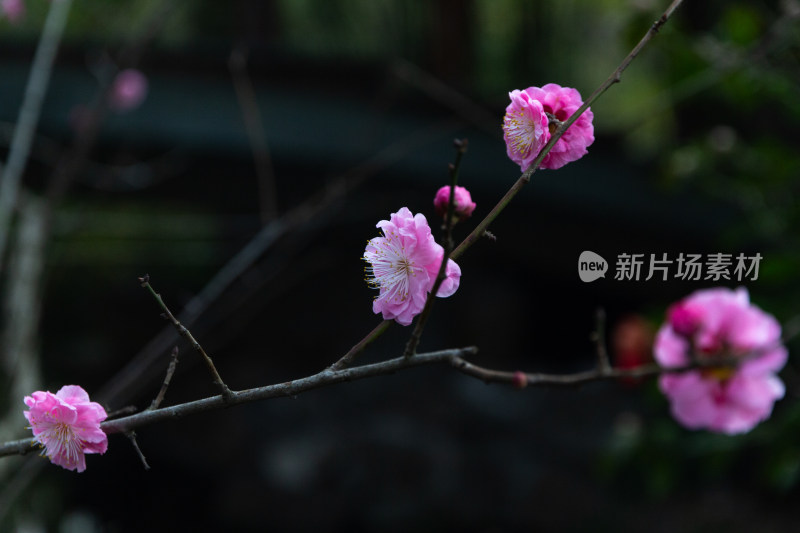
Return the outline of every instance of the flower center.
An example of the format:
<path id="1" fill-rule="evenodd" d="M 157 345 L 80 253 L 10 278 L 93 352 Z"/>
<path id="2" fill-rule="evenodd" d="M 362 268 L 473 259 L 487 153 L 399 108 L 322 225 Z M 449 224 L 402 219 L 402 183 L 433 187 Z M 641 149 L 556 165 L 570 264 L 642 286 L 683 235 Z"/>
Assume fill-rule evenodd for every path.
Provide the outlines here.
<path id="1" fill-rule="evenodd" d="M 82 448 L 80 439 L 76 436 L 72 427 L 68 423 L 58 422 L 52 427 L 44 440 L 45 448 L 45 455 L 50 458 L 55 457 L 63 457 L 67 465 L 71 467 L 77 465 Z"/>
<path id="2" fill-rule="evenodd" d="M 366 268 L 367 282 L 371 287 L 380 289 L 380 294 L 376 299 L 392 300 L 396 302 L 402 302 L 408 298 L 410 278 L 416 275 L 416 268 L 414 262 L 409 258 L 404 246 L 400 240 L 393 233 L 390 236 L 373 240 L 372 245 L 377 250 L 366 252 L 363 258 L 372 265 Z"/>
<path id="3" fill-rule="evenodd" d="M 535 139 L 535 125 L 530 119 L 526 117 L 523 111 L 508 112 L 504 118 L 503 129 L 508 138 L 508 142 L 512 149 L 518 153 L 524 155 L 529 152 Z"/>
<path id="4" fill-rule="evenodd" d="M 703 377 L 713 379 L 722 383 L 728 381 L 735 373 L 735 369 L 731 367 L 712 367 L 701 370 Z"/>

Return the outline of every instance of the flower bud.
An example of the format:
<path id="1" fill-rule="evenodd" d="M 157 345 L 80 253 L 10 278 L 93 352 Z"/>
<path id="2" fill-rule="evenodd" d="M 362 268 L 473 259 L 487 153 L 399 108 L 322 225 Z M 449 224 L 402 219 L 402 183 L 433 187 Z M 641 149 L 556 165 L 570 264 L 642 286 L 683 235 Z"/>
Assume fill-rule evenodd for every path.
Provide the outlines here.
<path id="1" fill-rule="evenodd" d="M 118 73 L 113 82 L 110 99 L 110 107 L 117 111 L 126 111 L 134 109 L 140 105 L 146 97 L 148 89 L 148 82 L 146 77 L 139 71 L 135 69 L 127 69 Z"/>
<path id="2" fill-rule="evenodd" d="M 528 383 L 528 379 L 526 374 L 520 371 L 515 371 L 513 375 L 511 383 L 514 388 L 519 389 L 524 389 Z"/>
<path id="3" fill-rule="evenodd" d="M 456 185 L 454 199 L 454 222 L 470 217 L 476 206 L 472 200 L 469 192 L 466 188 Z M 434 206 L 437 213 L 445 219 L 448 209 L 450 193 L 450 186 L 444 186 L 437 191 L 434 201 Z"/>

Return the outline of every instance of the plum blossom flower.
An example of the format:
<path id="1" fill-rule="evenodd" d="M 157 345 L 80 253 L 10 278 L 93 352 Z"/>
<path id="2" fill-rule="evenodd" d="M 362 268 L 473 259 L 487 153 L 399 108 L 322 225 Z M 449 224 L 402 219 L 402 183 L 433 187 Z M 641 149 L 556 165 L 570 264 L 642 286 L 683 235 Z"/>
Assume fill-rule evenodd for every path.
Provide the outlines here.
<path id="1" fill-rule="evenodd" d="M 373 303 L 373 313 L 381 313 L 385 320 L 395 320 L 402 325 L 409 325 L 415 316 L 422 311 L 428 294 L 433 288 L 444 254 L 443 248 L 435 242 L 426 219 L 422 214 L 413 215 L 408 208 L 404 207 L 391 215 L 390 220 L 382 220 L 375 226 L 382 230 L 383 235 L 372 239 L 368 242 L 363 258 L 370 265 L 365 268 L 368 284 L 380 291 Z M 448 260 L 445 279 L 437 291 L 437 297 L 447 297 L 456 292 L 460 282 L 461 269 L 453 260 Z"/>
<path id="2" fill-rule="evenodd" d="M 456 221 L 470 217 L 477 205 L 472 200 L 470 193 L 466 188 L 460 186 L 456 186 L 454 196 L 454 213 Z M 434 207 L 439 216 L 446 217 L 449 202 L 450 190 L 450 186 L 443 186 L 437 192 L 434 199 Z"/>
<path id="3" fill-rule="evenodd" d="M 20 21 L 24 17 L 26 9 L 23 0 L 0 0 L 0 10 L 2 13 L 10 22 L 15 23 Z"/>
<path id="4" fill-rule="evenodd" d="M 507 108 L 503 126 L 508 156 L 521 167 L 522 172 L 527 170 L 554 133 L 559 123 L 567 120 L 583 103 L 579 92 L 575 89 L 551 83 L 540 87 L 530 87 L 522 91 L 514 90 L 509 93 L 511 102 Z M 593 117 L 592 109 L 587 109 L 566 131 L 542 160 L 541 168 L 556 169 L 580 158 L 587 153 L 587 147 L 594 142 Z"/>
<path id="5" fill-rule="evenodd" d="M 691 429 L 704 429 L 729 434 L 745 433 L 770 416 L 773 404 L 784 395 L 784 385 L 776 374 L 787 362 L 787 350 L 780 342 L 781 328 L 775 318 L 750 303 L 747 289 L 741 288 L 734 291 L 726 288 L 715 288 L 695 292 L 669 309 L 667 321 L 658 332 L 655 343 L 654 356 L 658 363 L 667 368 L 690 364 L 692 350 L 704 363 L 719 358 L 741 357 L 742 361 L 735 367 L 726 366 L 710 367 L 679 373 L 662 375 L 659 382 L 661 390 L 669 399 L 673 416 L 683 425 Z"/>
<path id="6" fill-rule="evenodd" d="M 507 106 L 503 124 L 504 138 L 507 148 L 507 153 L 510 159 L 519 164 L 523 172 L 528 169 L 533 161 L 550 138 L 550 133 L 548 128 L 549 120 L 545 113 L 542 102 L 533 97 L 530 91 L 537 88 L 532 87 L 523 91 L 514 90 L 509 93 L 511 103 Z"/>
<path id="7" fill-rule="evenodd" d="M 85 453 L 105 453 L 107 446 L 107 436 L 100 427 L 100 423 L 107 418 L 106 411 L 97 402 L 92 402 L 84 389 L 75 385 L 68 385 L 63 387 L 56 393 L 37 391 L 24 398 L 24 402 L 30 409 L 22 413 L 30 423 L 35 440 L 44 448 L 44 454 L 54 463 L 66 469 L 81 472 L 86 469 Z"/>
<path id="8" fill-rule="evenodd" d="M 147 94 L 148 88 L 148 82 L 146 77 L 139 70 L 133 69 L 125 69 L 118 73 L 114 80 L 112 85 L 109 106 L 116 111 L 127 111 L 137 108 L 144 100 Z"/>

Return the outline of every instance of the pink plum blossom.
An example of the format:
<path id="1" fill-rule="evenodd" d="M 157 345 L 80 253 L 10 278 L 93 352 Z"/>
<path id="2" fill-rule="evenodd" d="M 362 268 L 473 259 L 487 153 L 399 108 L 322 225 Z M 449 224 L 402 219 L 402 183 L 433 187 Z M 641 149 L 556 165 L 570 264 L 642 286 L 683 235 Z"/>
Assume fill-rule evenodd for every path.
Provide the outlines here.
<path id="1" fill-rule="evenodd" d="M 139 70 L 133 69 L 125 69 L 118 73 L 113 82 L 109 104 L 111 108 L 117 111 L 126 111 L 134 109 L 140 105 L 144 100 L 147 94 L 148 88 L 148 82 L 146 77 Z"/>
<path id="2" fill-rule="evenodd" d="M 413 215 L 405 206 L 391 215 L 390 220 L 382 220 L 375 226 L 382 230 L 383 235 L 370 240 L 362 258 L 370 264 L 366 268 L 368 284 L 380 291 L 373 303 L 373 312 L 382 314 L 385 320 L 395 320 L 402 325 L 409 325 L 415 316 L 422 311 L 428 294 L 433 288 L 444 254 L 443 248 L 435 242 L 426 218 L 421 214 Z M 445 279 L 437 292 L 437 297 L 447 297 L 456 292 L 460 282 L 461 269 L 453 260 L 448 260 Z"/>
<path id="3" fill-rule="evenodd" d="M 659 382 L 661 390 L 669 399 L 673 416 L 682 424 L 691 429 L 704 429 L 729 434 L 745 433 L 770 416 L 773 403 L 784 396 L 784 385 L 776 374 L 786 363 L 787 351 L 780 341 L 781 329 L 775 318 L 750 303 L 747 290 L 743 287 L 736 290 L 717 288 L 697 291 L 671 307 L 668 312 L 668 319 L 657 334 L 654 349 L 655 360 L 666 368 L 690 364 L 692 349 L 700 361 L 708 362 L 718 358 L 743 357 L 737 367 L 723 366 L 662 375 Z"/>
<path id="4" fill-rule="evenodd" d="M 559 121 L 566 121 L 583 103 L 579 92 L 575 89 L 550 83 L 540 87 L 530 87 L 522 91 L 514 90 L 509 93 L 511 102 L 507 108 L 503 126 L 508 156 L 521 167 L 522 172 L 526 171 L 555 131 Z M 592 109 L 587 109 L 567 130 L 543 159 L 540 168 L 556 169 L 580 158 L 587 153 L 587 147 L 594 142 L 593 117 Z"/>
<path id="5" fill-rule="evenodd" d="M 544 110 L 542 102 L 534 98 L 530 93 L 533 87 L 524 91 L 514 90 L 509 93 L 511 103 L 507 106 L 503 124 L 504 137 L 509 158 L 520 165 L 523 172 L 528 169 L 533 161 L 550 138 L 550 133 L 548 127 L 549 122 Z"/>
<path id="6" fill-rule="evenodd" d="M 25 3 L 21 0 L 0 0 L 0 10 L 2 13 L 10 22 L 15 23 L 20 21 L 25 14 Z"/>
<path id="7" fill-rule="evenodd" d="M 456 185 L 454 195 L 454 213 L 456 221 L 470 217 L 477 205 L 472 200 L 470 193 L 466 188 Z M 434 206 L 436 211 L 440 216 L 445 217 L 448 209 L 451 186 L 444 186 L 437 191 L 434 200 Z"/>
<path id="8" fill-rule="evenodd" d="M 86 469 L 85 453 L 105 453 L 107 446 L 107 436 L 100 427 L 100 423 L 107 418 L 106 411 L 97 402 L 92 402 L 84 389 L 75 385 L 68 385 L 63 387 L 56 393 L 37 391 L 24 398 L 24 402 L 30 409 L 22 413 L 30 423 L 35 440 L 44 448 L 44 453 L 52 462 L 66 469 L 81 472 Z"/>

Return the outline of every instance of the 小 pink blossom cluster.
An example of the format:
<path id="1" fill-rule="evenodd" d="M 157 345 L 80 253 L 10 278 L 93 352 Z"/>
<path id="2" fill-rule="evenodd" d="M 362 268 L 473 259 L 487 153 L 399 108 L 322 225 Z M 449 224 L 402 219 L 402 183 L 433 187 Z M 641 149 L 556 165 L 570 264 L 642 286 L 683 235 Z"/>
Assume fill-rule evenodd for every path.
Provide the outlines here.
<path id="1" fill-rule="evenodd" d="M 468 190 L 461 186 L 456 186 L 454 193 L 454 214 L 456 221 L 465 219 L 471 216 L 476 206 L 475 201 L 474 203 Z M 451 186 L 443 186 L 437 192 L 434 199 L 434 207 L 438 215 L 446 218 L 449 202 Z"/>
<path id="2" fill-rule="evenodd" d="M 117 74 L 112 83 L 109 106 L 114 110 L 121 112 L 132 110 L 140 106 L 147 95 L 148 89 L 148 81 L 145 75 L 140 71 L 136 69 L 129 68 L 121 71 Z"/>
<path id="3" fill-rule="evenodd" d="M 677 367 L 690 364 L 693 352 L 698 360 L 708 363 L 721 359 L 742 358 L 736 366 L 724 365 L 706 367 L 681 373 L 670 373 L 662 375 L 659 382 L 660 388 L 670 401 L 672 414 L 681 424 L 691 429 L 706 429 L 727 434 L 745 433 L 770 416 L 774 402 L 784 396 L 784 385 L 776 374 L 786 363 L 787 351 L 780 341 L 781 329 L 776 319 L 750 303 L 747 289 L 716 288 L 697 291 L 668 309 L 668 319 L 657 334 L 654 349 L 655 360 L 664 367 Z"/>
<path id="4" fill-rule="evenodd" d="M 373 303 L 373 313 L 381 314 L 385 320 L 395 320 L 402 325 L 409 325 L 415 316 L 423 310 L 428 293 L 432 290 L 444 256 L 444 250 L 434 239 L 424 214 L 413 214 L 406 206 L 392 214 L 389 220 L 381 220 L 376 227 L 380 228 L 383 235 L 372 239 L 368 242 L 363 258 L 369 265 L 366 269 L 368 284 L 380 291 Z M 448 259 L 446 267 L 446 277 L 436 293 L 437 297 L 448 297 L 457 291 L 460 282 L 461 268 L 452 260 Z"/>
<path id="5" fill-rule="evenodd" d="M 530 87 L 524 90 L 514 90 L 509 93 L 511 103 L 507 106 L 503 124 L 504 137 L 509 158 L 518 164 L 523 172 L 527 170 L 550 139 L 560 122 L 566 121 L 583 103 L 579 92 L 575 89 L 551 83 L 540 87 Z M 557 169 L 582 157 L 587 153 L 587 147 L 594 142 L 593 115 L 591 109 L 587 109 L 562 135 L 541 162 L 540 168 Z"/>
<path id="6" fill-rule="evenodd" d="M 89 396 L 82 387 L 74 385 L 67 385 L 58 390 L 56 394 L 46 391 L 36 391 L 23 399 L 29 409 L 23 413 L 30 424 L 35 439 L 44 449 L 43 454 L 47 456 L 51 462 L 69 470 L 82 472 L 86 469 L 85 454 L 97 453 L 102 454 L 107 450 L 107 436 L 100 426 L 101 422 L 107 418 L 106 412 L 100 404 L 90 401 Z"/>
<path id="7" fill-rule="evenodd" d="M 25 5 L 23 0 L 0 0 L 0 11 L 10 22 L 15 23 L 21 21 L 25 14 Z"/>

